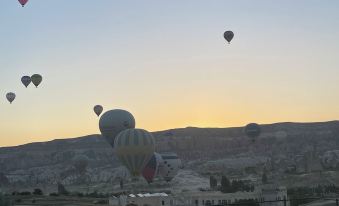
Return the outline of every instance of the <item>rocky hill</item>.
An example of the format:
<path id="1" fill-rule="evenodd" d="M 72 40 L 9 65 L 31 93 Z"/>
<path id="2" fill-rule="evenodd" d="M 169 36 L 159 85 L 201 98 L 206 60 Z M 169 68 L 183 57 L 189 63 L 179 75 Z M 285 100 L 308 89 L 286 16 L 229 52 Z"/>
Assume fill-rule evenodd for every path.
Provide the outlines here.
<path id="1" fill-rule="evenodd" d="M 244 135 L 243 128 L 196 128 L 192 127 L 155 132 L 153 133 L 156 139 L 158 152 L 172 151 L 177 152 L 184 162 L 185 170 L 190 170 L 200 175 L 204 175 L 225 173 L 230 176 L 234 176 L 238 178 L 251 176 L 259 177 L 263 170 L 267 171 L 272 179 L 282 178 L 287 175 L 302 175 L 322 171 L 331 171 L 336 173 L 339 168 L 339 156 L 337 150 L 339 150 L 339 121 L 316 123 L 281 123 L 262 125 L 262 135 L 253 143 Z M 0 188 L 54 185 L 59 181 L 66 185 L 89 184 L 98 184 L 105 183 L 114 184 L 118 182 L 119 178 L 126 178 L 128 173 L 115 158 L 112 148 L 108 145 L 100 135 L 91 135 L 83 137 L 68 139 L 60 139 L 47 142 L 34 143 L 13 147 L 0 148 Z M 86 161 L 81 168 L 76 162 L 79 156 L 86 157 Z"/>

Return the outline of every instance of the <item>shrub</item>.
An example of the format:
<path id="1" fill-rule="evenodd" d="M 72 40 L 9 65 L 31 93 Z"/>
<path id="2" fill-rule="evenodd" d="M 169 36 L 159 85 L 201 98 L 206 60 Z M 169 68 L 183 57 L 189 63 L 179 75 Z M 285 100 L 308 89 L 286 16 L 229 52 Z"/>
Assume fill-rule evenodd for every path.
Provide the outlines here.
<path id="1" fill-rule="evenodd" d="M 26 196 L 32 195 L 31 194 L 31 192 L 27 191 L 22 191 L 24 192 L 17 193 L 17 195 Z"/>
<path id="2" fill-rule="evenodd" d="M 35 190 L 34 188 L 33 194 L 36 195 L 43 195 L 43 193 L 41 189 L 37 188 Z"/>
<path id="3" fill-rule="evenodd" d="M 0 206 L 8 206 L 12 205 L 10 204 L 10 200 L 4 196 L 4 195 L 0 193 Z"/>

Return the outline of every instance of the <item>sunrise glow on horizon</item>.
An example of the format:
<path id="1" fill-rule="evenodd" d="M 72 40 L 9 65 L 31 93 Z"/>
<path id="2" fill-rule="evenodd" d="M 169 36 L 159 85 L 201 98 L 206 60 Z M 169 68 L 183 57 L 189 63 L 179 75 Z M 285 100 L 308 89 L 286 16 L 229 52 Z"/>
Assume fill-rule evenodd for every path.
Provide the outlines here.
<path id="1" fill-rule="evenodd" d="M 238 127 L 253 121 L 262 124 L 281 122 L 319 122 L 339 119 L 339 43 L 337 39 L 339 35 L 339 2 L 325 3 L 313 0 L 274 2 L 268 0 L 256 1 L 247 0 L 234 2 L 219 0 L 211 2 L 199 0 L 179 1 L 131 1 L 75 1 L 60 0 L 56 1 L 32 1 L 23 8 L 14 1 L 0 2 L 0 73 L 2 78 L 0 85 L 2 97 L 0 101 L 0 147 L 63 138 L 70 138 L 99 133 L 98 120 L 92 109 L 95 104 L 102 104 L 105 111 L 118 108 L 129 110 L 136 118 L 136 127 L 154 131 L 191 126 L 198 127 Z M 38 90 L 31 85 L 27 89 L 19 82 L 22 75 L 42 74 L 44 79 Z M 223 32 L 229 29 L 235 32 L 235 36 L 230 45 L 223 38 Z M 18 95 L 12 105 L 6 101 L 5 94 L 12 91 Z"/>

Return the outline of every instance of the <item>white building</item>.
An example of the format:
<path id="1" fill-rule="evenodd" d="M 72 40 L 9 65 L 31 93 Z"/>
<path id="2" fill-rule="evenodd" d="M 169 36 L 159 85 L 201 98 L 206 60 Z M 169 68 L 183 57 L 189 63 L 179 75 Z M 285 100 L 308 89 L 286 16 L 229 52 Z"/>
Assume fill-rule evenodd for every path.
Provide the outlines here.
<path id="1" fill-rule="evenodd" d="M 223 193 L 216 191 L 210 191 L 206 192 L 198 192 L 185 194 L 183 195 L 185 200 L 185 205 L 196 206 L 220 205 L 226 205 L 230 204 L 235 203 L 240 200 L 247 200 L 251 199 L 254 200 L 258 200 L 259 194 L 258 192 L 245 192 L 227 193 Z"/>
<path id="2" fill-rule="evenodd" d="M 287 189 L 284 187 L 276 187 L 272 185 L 266 185 L 265 187 L 258 189 L 253 192 L 222 193 L 218 191 L 194 192 L 187 192 L 174 195 L 170 195 L 165 193 L 143 194 L 131 194 L 127 196 L 113 197 L 109 199 L 109 204 L 115 206 L 126 206 L 132 203 L 138 206 L 204 206 L 223 205 L 227 205 L 237 203 L 240 201 L 249 200 L 255 201 L 260 203 L 260 206 L 289 206 L 289 202 L 283 200 L 287 200 Z"/>
<path id="3" fill-rule="evenodd" d="M 259 200 L 261 206 L 289 206 L 289 202 L 287 196 L 287 188 L 285 187 L 279 187 L 272 185 L 264 185 L 266 186 L 262 187 Z"/>
<path id="4" fill-rule="evenodd" d="M 148 193 L 144 194 L 131 194 L 127 196 L 124 195 L 119 197 L 111 197 L 109 200 L 109 205 L 118 206 L 126 206 L 130 204 L 134 204 L 140 206 L 173 206 L 175 205 L 174 198 L 165 193 L 157 193 L 149 194 L 151 193 Z"/>

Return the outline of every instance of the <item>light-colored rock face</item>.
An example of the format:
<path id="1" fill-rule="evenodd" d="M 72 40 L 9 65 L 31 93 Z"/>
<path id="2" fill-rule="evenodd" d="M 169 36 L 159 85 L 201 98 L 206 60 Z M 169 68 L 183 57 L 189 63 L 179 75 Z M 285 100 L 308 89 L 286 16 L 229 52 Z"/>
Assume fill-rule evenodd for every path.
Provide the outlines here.
<path id="1" fill-rule="evenodd" d="M 171 181 L 171 187 L 181 186 L 179 180 L 185 182 L 184 178 L 200 179 L 204 175 L 208 184 L 209 173 L 225 173 L 229 176 L 237 175 L 245 177 L 250 176 L 261 180 L 261 173 L 264 166 L 268 172 L 270 177 L 274 176 L 283 178 L 290 173 L 297 174 L 302 178 L 303 173 L 312 172 L 314 164 L 320 162 L 324 170 L 332 170 L 338 162 L 338 153 L 332 151 L 339 151 L 339 122 L 329 122 L 328 123 L 306 124 L 296 124 L 288 123 L 284 124 L 264 125 L 261 135 L 254 144 L 246 138 L 242 128 L 215 129 L 211 128 L 206 129 L 196 128 L 173 129 L 169 131 L 152 133 L 156 140 L 156 152 L 175 152 L 183 162 L 184 171 L 192 171 L 192 173 L 180 173 Z M 129 175 L 116 158 L 111 147 L 99 134 L 85 137 L 72 139 L 56 140 L 50 142 L 36 143 L 10 148 L 0 148 L 0 171 L 3 175 L 0 179 L 6 184 L 30 186 L 55 184 L 59 181 L 66 185 L 75 185 L 80 182 L 88 184 L 110 184 L 119 185 L 119 178 L 128 179 Z M 79 155 L 85 155 L 88 159 L 88 165 L 84 174 L 79 174 L 74 169 L 73 159 Z M 110 189 L 115 187 L 107 186 Z"/>
<path id="2" fill-rule="evenodd" d="M 339 150 L 331 150 L 333 151 L 329 151 L 325 152 L 323 156 L 322 157 L 322 165 L 327 169 L 335 169 L 339 170 Z"/>

